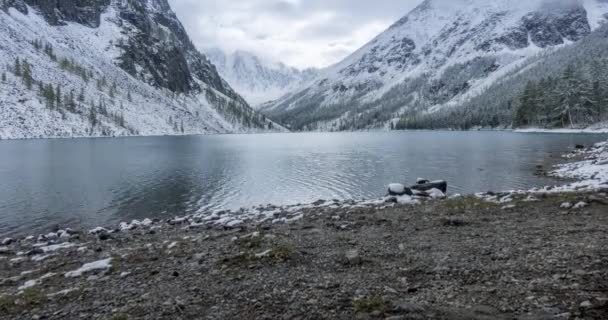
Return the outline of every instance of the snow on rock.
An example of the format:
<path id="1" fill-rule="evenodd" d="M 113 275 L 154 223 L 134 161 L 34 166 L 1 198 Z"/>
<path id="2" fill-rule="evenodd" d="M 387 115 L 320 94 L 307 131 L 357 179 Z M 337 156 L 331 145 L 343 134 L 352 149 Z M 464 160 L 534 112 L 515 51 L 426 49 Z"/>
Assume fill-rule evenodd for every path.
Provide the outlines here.
<path id="1" fill-rule="evenodd" d="M 85 264 L 83 266 L 76 270 L 68 272 L 65 275 L 66 278 L 72 278 L 79 277 L 86 273 L 94 271 L 107 270 L 111 268 L 112 258 L 101 260 Z"/>
<path id="2" fill-rule="evenodd" d="M 31 288 L 41 283 L 45 280 L 55 276 L 57 275 L 54 273 L 48 273 L 37 279 L 33 280 L 29 280 L 27 281 L 22 285 L 18 287 L 18 290 L 21 291 Z"/>
<path id="3" fill-rule="evenodd" d="M 560 188 L 560 190 L 565 190 L 569 189 L 576 190 L 587 190 L 608 189 L 608 141 L 597 144 L 589 149 L 582 151 L 576 155 L 582 155 L 585 159 L 581 161 L 559 165 L 557 169 L 550 174 L 563 178 L 578 179 L 579 181 Z"/>
<path id="4" fill-rule="evenodd" d="M 36 244 L 33 246 L 37 246 L 45 253 L 53 252 L 59 250 L 71 248 L 75 246 L 75 243 L 66 242 L 64 243 L 51 245 L 47 245 L 39 246 L 41 244 Z"/>
<path id="5" fill-rule="evenodd" d="M 446 196 L 441 190 L 434 188 L 430 190 L 429 189 L 428 194 L 429 194 L 431 198 L 436 199 L 442 199 L 446 198 Z"/>
<path id="6" fill-rule="evenodd" d="M 402 195 L 406 194 L 406 187 L 402 184 L 396 183 L 389 184 L 388 191 L 390 195 Z"/>
<path id="7" fill-rule="evenodd" d="M 581 209 L 582 209 L 588 206 L 589 205 L 585 202 L 579 202 L 572 207 L 572 208 L 576 210 Z"/>
<path id="8" fill-rule="evenodd" d="M 103 233 L 107 233 L 110 231 L 105 228 L 101 227 L 96 227 L 96 228 L 89 230 L 89 234 L 93 234 L 95 235 Z"/>
<path id="9" fill-rule="evenodd" d="M 37 285 L 38 283 L 38 281 L 36 280 L 28 280 L 30 281 L 26 281 L 23 285 L 18 287 L 18 290 L 21 291 L 25 290 L 29 288 L 31 288 Z"/>

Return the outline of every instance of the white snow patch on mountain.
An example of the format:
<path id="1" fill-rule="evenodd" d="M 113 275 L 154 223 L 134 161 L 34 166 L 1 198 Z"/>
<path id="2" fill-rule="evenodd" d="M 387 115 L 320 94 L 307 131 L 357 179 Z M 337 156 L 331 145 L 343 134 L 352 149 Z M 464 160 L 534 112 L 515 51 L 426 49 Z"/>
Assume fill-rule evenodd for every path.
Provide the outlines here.
<path id="1" fill-rule="evenodd" d="M 205 54 L 216 67 L 220 75 L 240 94 L 255 108 L 264 103 L 277 99 L 288 92 L 296 89 L 312 80 L 318 73 L 317 69 L 309 69 L 301 70 L 278 63 L 264 60 L 249 52 L 243 51 L 238 51 L 228 54 L 221 50 L 222 49 L 213 49 L 206 50 Z"/>

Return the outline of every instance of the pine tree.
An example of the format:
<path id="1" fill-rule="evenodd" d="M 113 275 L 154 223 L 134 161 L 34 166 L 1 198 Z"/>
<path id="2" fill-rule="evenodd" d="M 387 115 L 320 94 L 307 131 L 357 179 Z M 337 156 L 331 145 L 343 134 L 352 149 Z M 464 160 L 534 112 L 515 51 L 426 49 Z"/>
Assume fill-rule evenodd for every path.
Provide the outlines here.
<path id="1" fill-rule="evenodd" d="M 184 128 L 184 123 L 182 119 L 180 126 L 180 130 L 183 135 L 185 131 Z"/>
<path id="2" fill-rule="evenodd" d="M 58 83 L 55 90 L 56 106 L 57 108 L 61 108 L 62 106 L 62 98 L 61 87 Z"/>
<path id="3" fill-rule="evenodd" d="M 132 101 L 131 91 L 129 90 L 127 93 L 127 98 L 129 102 L 133 102 Z"/>
<path id="4" fill-rule="evenodd" d="M 52 110 L 53 108 L 54 110 L 54 105 L 56 98 L 55 99 L 55 94 L 53 86 L 50 84 L 48 84 L 45 89 L 45 91 L 44 95 L 46 99 L 46 103 L 48 108 Z"/>
<path id="5" fill-rule="evenodd" d="M 95 127 L 97 124 L 97 113 L 95 109 L 95 107 L 91 107 L 89 113 L 89 121 L 92 127 Z"/>
<path id="6" fill-rule="evenodd" d="M 73 90 L 72 89 L 66 99 L 67 100 L 68 110 L 72 112 L 75 112 L 76 110 L 76 106 L 74 94 Z"/>
<path id="7" fill-rule="evenodd" d="M 4 72 L 2 72 L 1 79 L 2 82 L 6 82 L 7 80 L 6 73 Z"/>
<path id="8" fill-rule="evenodd" d="M 522 95 L 520 98 L 520 103 L 515 113 L 513 127 L 521 127 L 528 126 L 533 124 L 536 113 L 538 109 L 537 101 L 538 101 L 536 85 L 533 81 L 529 81 L 526 86 Z"/>
<path id="9" fill-rule="evenodd" d="M 14 72 L 15 76 L 20 77 L 22 76 L 22 70 L 21 63 L 19 58 L 16 58 L 15 61 L 14 68 Z"/>
<path id="10" fill-rule="evenodd" d="M 24 60 L 22 68 L 22 78 L 25 85 L 28 90 L 31 90 L 33 85 L 33 79 L 32 75 L 31 68 L 27 60 Z"/>
<path id="11" fill-rule="evenodd" d="M 569 65 L 562 74 L 556 93 L 559 103 L 554 110 L 557 114 L 556 115 L 562 123 L 562 127 L 566 127 L 568 124 L 572 129 L 574 126 L 574 115 L 579 104 L 578 92 L 580 88 L 580 82 L 575 71 L 573 66 Z"/>
<path id="12" fill-rule="evenodd" d="M 85 101 L 85 91 L 84 87 L 82 87 L 78 96 L 78 101 L 82 103 Z"/>

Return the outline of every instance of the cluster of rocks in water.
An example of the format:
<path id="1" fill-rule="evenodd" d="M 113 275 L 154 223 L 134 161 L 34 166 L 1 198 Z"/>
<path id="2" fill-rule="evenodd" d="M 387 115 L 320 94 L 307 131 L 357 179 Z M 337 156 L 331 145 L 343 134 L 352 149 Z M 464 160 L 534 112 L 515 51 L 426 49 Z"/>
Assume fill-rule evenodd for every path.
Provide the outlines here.
<path id="1" fill-rule="evenodd" d="M 394 183 L 390 184 L 388 188 L 388 196 L 413 196 L 425 198 L 438 198 L 443 197 L 447 194 L 447 190 L 448 186 L 447 182 L 443 180 L 431 181 L 427 179 L 418 178 L 416 184 L 408 188 L 404 184 Z"/>

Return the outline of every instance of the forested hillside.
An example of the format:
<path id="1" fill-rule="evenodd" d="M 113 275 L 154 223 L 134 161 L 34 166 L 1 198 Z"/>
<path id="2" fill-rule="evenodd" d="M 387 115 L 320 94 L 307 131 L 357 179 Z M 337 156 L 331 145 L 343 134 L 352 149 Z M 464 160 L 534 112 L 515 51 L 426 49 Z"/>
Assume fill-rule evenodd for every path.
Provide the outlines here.
<path id="1" fill-rule="evenodd" d="M 470 129 L 476 127 L 494 128 L 499 127 L 527 127 L 556 128 L 571 127 L 580 128 L 599 122 L 608 120 L 608 26 L 604 26 L 594 32 L 580 42 L 544 53 L 534 57 L 485 90 L 484 93 L 450 110 L 420 114 L 416 113 L 404 114 L 394 126 L 395 129 L 432 129 L 441 128 Z"/>

